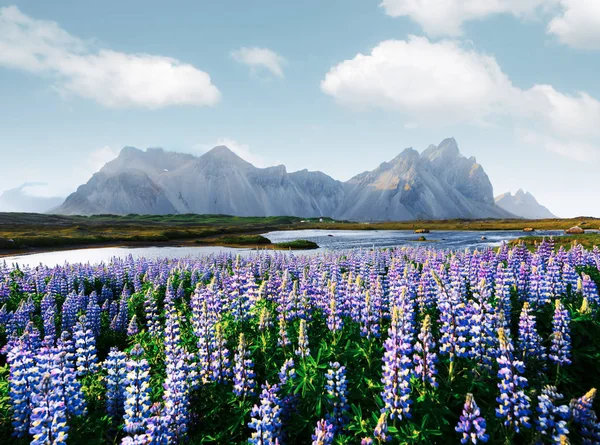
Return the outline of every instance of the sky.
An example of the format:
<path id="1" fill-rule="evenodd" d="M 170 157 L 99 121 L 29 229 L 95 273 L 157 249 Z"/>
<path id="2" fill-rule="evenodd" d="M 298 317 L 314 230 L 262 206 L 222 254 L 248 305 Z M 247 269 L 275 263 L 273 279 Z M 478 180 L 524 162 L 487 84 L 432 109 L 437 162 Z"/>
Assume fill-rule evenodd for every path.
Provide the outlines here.
<path id="1" fill-rule="evenodd" d="M 455 137 L 464 156 L 475 156 L 490 177 L 495 194 L 526 189 L 558 216 L 600 216 L 600 81 L 600 0 L 305 0 L 301 2 L 223 0 L 166 2 L 143 0 L 90 2 L 66 1 L 0 1 L 0 192 L 31 182 L 28 193 L 44 196 L 66 196 L 126 146 L 155 147 L 198 154 L 223 143 L 259 167 L 284 163 L 290 171 L 302 169 L 320 170 L 341 181 L 373 168 L 411 146 L 419 151 L 448 137 Z"/>

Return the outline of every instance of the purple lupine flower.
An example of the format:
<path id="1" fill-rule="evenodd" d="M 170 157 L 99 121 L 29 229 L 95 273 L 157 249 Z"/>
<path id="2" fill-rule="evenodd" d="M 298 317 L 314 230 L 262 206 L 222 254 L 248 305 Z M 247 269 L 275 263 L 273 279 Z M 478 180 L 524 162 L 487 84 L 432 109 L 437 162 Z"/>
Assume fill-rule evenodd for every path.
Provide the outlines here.
<path id="1" fill-rule="evenodd" d="M 86 318 L 88 325 L 96 338 L 100 335 L 101 325 L 101 314 L 102 310 L 98 304 L 96 292 L 92 292 L 89 298 L 86 313 Z"/>
<path id="2" fill-rule="evenodd" d="M 82 416 L 86 414 L 86 401 L 83 392 L 81 383 L 77 380 L 76 376 L 75 357 L 73 341 L 69 337 L 68 332 L 63 332 L 57 343 L 57 350 L 55 364 L 62 372 L 62 389 L 68 414 L 74 416 Z"/>
<path id="3" fill-rule="evenodd" d="M 306 357 L 310 356 L 310 352 L 308 336 L 307 329 L 306 320 L 301 319 L 299 323 L 298 336 L 298 349 L 296 349 L 295 354 L 300 357 L 304 359 Z"/>
<path id="4" fill-rule="evenodd" d="M 129 337 L 137 335 L 139 331 L 137 323 L 137 319 L 135 314 L 131 319 L 127 329 L 127 334 Z"/>
<path id="5" fill-rule="evenodd" d="M 215 327 L 215 332 L 210 358 L 210 368 L 212 372 L 211 380 L 220 383 L 224 383 L 228 381 L 232 373 L 230 367 L 229 351 L 226 346 L 226 339 L 225 339 L 222 325 L 219 322 Z"/>
<path id="6" fill-rule="evenodd" d="M 126 354 L 113 347 L 110 351 L 103 365 L 107 375 L 105 380 L 106 388 L 106 408 L 108 415 L 114 418 L 122 414 L 124 408 L 125 394 L 127 382 Z"/>
<path id="7" fill-rule="evenodd" d="M 384 388 L 381 395 L 385 405 L 383 409 L 389 413 L 391 419 L 402 419 L 403 417 L 411 418 L 410 407 L 412 402 L 410 399 L 411 388 L 410 387 L 411 362 L 410 355 L 412 351 L 410 340 L 410 327 L 405 317 L 404 309 L 398 306 L 394 306 L 392 313 L 391 323 L 388 332 L 389 337 L 384 344 L 385 349 L 382 381 Z"/>
<path id="8" fill-rule="evenodd" d="M 50 345 L 54 343 L 56 336 L 56 323 L 55 319 L 56 313 L 56 309 L 55 305 L 52 305 L 43 312 L 44 338 L 44 342 Z"/>
<path id="9" fill-rule="evenodd" d="M 346 379 L 346 370 L 345 366 L 341 366 L 338 362 L 329 363 L 329 368 L 325 376 L 326 380 L 325 388 L 329 397 L 329 401 L 333 408 L 332 412 L 327 418 L 336 429 L 344 426 L 347 420 L 347 413 L 349 408 L 347 400 L 347 395 L 348 391 Z"/>
<path id="10" fill-rule="evenodd" d="M 190 370 L 187 361 L 187 355 L 181 344 L 179 317 L 174 305 L 170 304 L 167 310 L 165 329 L 165 348 L 166 378 L 163 385 L 164 391 L 163 397 L 165 406 L 164 415 L 168 421 L 169 439 L 173 442 L 180 442 L 186 436 L 188 427 L 190 388 L 189 374 Z"/>
<path id="11" fill-rule="evenodd" d="M 287 359 L 282 366 L 278 375 L 279 377 L 281 387 L 284 386 L 296 376 L 296 371 L 294 367 L 295 365 L 293 359 Z"/>
<path id="12" fill-rule="evenodd" d="M 247 426 L 254 431 L 248 441 L 250 444 L 259 445 L 273 445 L 279 442 L 282 424 L 280 419 L 281 411 L 281 403 L 277 393 L 280 388 L 276 385 L 269 385 L 267 381 L 262 387 L 262 392 L 260 396 L 260 405 L 254 405 L 251 412 L 251 421 Z"/>
<path id="13" fill-rule="evenodd" d="M 259 323 L 258 328 L 260 332 L 264 332 L 271 328 L 273 326 L 273 322 L 272 322 L 270 313 L 267 307 L 263 306 L 261 309 L 259 317 Z"/>
<path id="14" fill-rule="evenodd" d="M 457 432 L 462 433 L 461 443 L 465 444 L 469 442 L 476 444 L 479 442 L 487 442 L 489 437 L 486 433 L 486 421 L 481 415 L 479 408 L 474 399 L 473 394 L 468 393 L 466 399 L 460 421 L 455 428 Z"/>
<path id="15" fill-rule="evenodd" d="M 561 436 L 566 436 L 570 433 L 567 427 L 567 421 L 570 416 L 570 408 L 566 405 L 556 406 L 556 402 L 564 397 L 558 393 L 556 387 L 552 386 L 545 386 L 542 391 L 538 396 L 538 403 L 537 410 L 538 416 L 535 422 L 537 431 L 544 437 L 549 437 L 554 444 L 561 444 Z"/>
<path id="16" fill-rule="evenodd" d="M 600 298 L 597 287 L 595 283 L 588 274 L 582 274 L 582 283 L 581 288 L 584 296 L 591 304 L 595 305 L 597 310 L 600 305 Z"/>
<path id="17" fill-rule="evenodd" d="M 379 303 L 376 296 L 372 297 L 370 292 L 367 290 L 360 306 L 361 336 L 365 337 L 369 339 L 373 337 L 378 338 L 380 334 L 379 318 L 377 314 Z"/>
<path id="18" fill-rule="evenodd" d="M 158 310 L 152 289 L 148 289 L 144 301 L 144 311 L 147 328 L 149 334 L 154 337 L 160 337 L 162 334 L 162 327 L 159 318 L 159 314 Z"/>
<path id="19" fill-rule="evenodd" d="M 438 384 L 435 377 L 437 374 L 436 364 L 438 360 L 435 352 L 435 342 L 431 332 L 431 319 L 428 313 L 422 323 L 421 330 L 418 336 L 418 340 L 415 344 L 414 349 L 413 361 L 415 366 L 414 369 L 414 374 L 422 381 L 423 385 L 430 384 L 432 388 L 437 388 Z"/>
<path id="20" fill-rule="evenodd" d="M 150 391 L 151 393 L 150 383 L 149 366 L 147 361 L 142 356 L 144 352 L 139 344 L 134 346 L 130 353 L 130 359 L 126 362 L 127 376 L 127 385 L 125 389 L 124 415 L 123 417 L 125 425 L 124 430 L 131 435 L 135 435 L 144 431 L 148 417 L 150 416 Z"/>
<path id="21" fill-rule="evenodd" d="M 51 373 L 47 372 L 41 377 L 41 381 L 37 386 L 32 397 L 32 403 L 31 420 L 29 431 L 33 438 L 31 445 L 62 445 L 67 443 L 68 432 L 69 428 L 67 424 L 67 412 L 63 396 L 56 388 L 59 383 L 60 369 L 53 369 Z"/>
<path id="22" fill-rule="evenodd" d="M 511 301 L 511 291 L 515 284 L 515 280 L 511 270 L 499 264 L 497 270 L 495 286 L 495 296 L 504 314 L 503 320 L 506 326 L 510 325 L 512 308 Z"/>
<path id="23" fill-rule="evenodd" d="M 98 369 L 96 346 L 95 339 L 92 330 L 86 327 L 86 317 L 82 315 L 76 325 L 74 335 L 77 376 L 83 376 L 95 373 Z"/>
<path id="24" fill-rule="evenodd" d="M 322 419 L 318 422 L 312 437 L 312 445 L 330 445 L 333 443 L 334 435 L 334 426 L 326 420 Z"/>
<path id="25" fill-rule="evenodd" d="M 338 331 L 342 329 L 343 325 L 343 321 L 341 317 L 341 312 L 338 303 L 337 299 L 336 284 L 333 282 L 329 288 L 329 302 L 327 310 L 327 326 L 330 331 Z"/>
<path id="26" fill-rule="evenodd" d="M 285 318 L 284 316 L 280 316 L 279 319 L 279 328 L 278 335 L 279 333 L 278 341 L 278 345 L 282 347 L 285 352 L 285 347 L 291 345 L 291 341 L 290 340 L 287 332 L 287 328 Z"/>
<path id="27" fill-rule="evenodd" d="M 558 298 L 555 302 L 555 311 L 553 321 L 553 326 L 552 341 L 550 349 L 549 358 L 552 362 L 556 363 L 558 366 L 562 366 L 571 364 L 570 356 L 571 354 L 571 343 L 569 323 L 570 323 L 570 316 L 568 310 L 563 306 Z"/>
<path id="28" fill-rule="evenodd" d="M 520 316 L 519 322 L 518 341 L 518 346 L 522 359 L 526 363 L 530 360 L 545 361 L 547 357 L 545 348 L 542 344 L 542 340 L 536 329 L 536 319 L 530 310 L 529 302 L 524 302 Z"/>
<path id="29" fill-rule="evenodd" d="M 387 412 L 382 412 L 380 415 L 377 423 L 373 433 L 376 440 L 377 440 L 381 443 L 382 442 L 392 441 L 392 437 L 388 433 L 387 416 Z"/>
<path id="30" fill-rule="evenodd" d="M 24 437 L 29 429 L 32 402 L 31 400 L 35 386 L 37 385 L 39 378 L 39 374 L 36 368 L 33 355 L 24 343 L 20 342 L 8 353 L 7 360 L 10 366 L 9 387 L 9 395 L 12 407 L 14 435 L 20 438 Z"/>
<path id="31" fill-rule="evenodd" d="M 210 360 L 212 349 L 214 342 L 215 327 L 209 312 L 207 300 L 199 301 L 198 288 L 192 297 L 192 322 L 195 334 L 198 339 L 197 348 L 198 346 L 198 362 L 199 376 L 203 384 L 207 383 L 211 380 L 212 374 L 210 366 Z"/>
<path id="32" fill-rule="evenodd" d="M 255 381 L 254 379 L 255 375 L 253 370 L 254 364 L 250 358 L 250 352 L 247 348 L 247 344 L 243 333 L 240 333 L 237 350 L 234 356 L 234 385 L 233 392 L 239 397 L 243 397 L 254 394 Z"/>
<path id="33" fill-rule="evenodd" d="M 596 394 L 596 389 L 594 387 L 583 396 L 577 399 L 573 399 L 570 403 L 571 412 L 573 423 L 577 426 L 584 445 L 595 445 L 600 443 L 600 425 L 596 414 L 592 407 Z"/>
<path id="34" fill-rule="evenodd" d="M 496 400 L 500 404 L 496 411 L 496 416 L 504 420 L 503 424 L 518 433 L 522 427 L 530 428 L 529 417 L 531 413 L 530 408 L 530 400 L 523 390 L 527 387 L 527 379 L 521 375 L 525 370 L 523 362 L 513 359 L 513 347 L 510 338 L 508 338 L 503 328 L 499 328 L 500 355 L 497 359 L 499 367 L 498 376 L 500 380 L 498 387 L 500 390 L 500 395 Z"/>

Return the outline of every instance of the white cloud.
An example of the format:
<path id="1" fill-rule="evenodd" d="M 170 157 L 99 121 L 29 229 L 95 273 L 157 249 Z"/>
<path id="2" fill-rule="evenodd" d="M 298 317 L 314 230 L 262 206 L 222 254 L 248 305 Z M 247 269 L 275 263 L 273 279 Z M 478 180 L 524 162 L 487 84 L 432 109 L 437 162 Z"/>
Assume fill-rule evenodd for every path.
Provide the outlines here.
<path id="1" fill-rule="evenodd" d="M 483 54 L 450 40 L 431 42 L 427 38 L 410 37 L 405 41 L 383 41 L 367 55 L 360 54 L 331 68 L 321 83 L 322 90 L 333 97 L 340 103 L 356 109 L 380 108 L 396 110 L 405 117 L 405 125 L 434 125 L 464 122 L 485 125 L 507 125 L 518 132 L 522 141 L 541 145 L 554 152 L 578 159 L 594 159 L 600 152 L 600 102 L 585 92 L 572 95 L 564 94 L 547 85 L 536 85 L 526 90 L 515 87 L 501 69 L 494 57 Z"/>
<path id="2" fill-rule="evenodd" d="M 283 66 L 286 62 L 285 58 L 270 49 L 255 47 L 244 47 L 231 52 L 231 56 L 238 62 L 250 66 L 252 70 L 259 68 L 264 68 L 276 76 L 282 78 L 284 77 Z"/>
<path id="3" fill-rule="evenodd" d="M 359 54 L 353 59 L 344 61 L 331 69 L 321 84 L 321 89 L 341 103 L 357 108 L 374 107 L 399 110 L 418 120 L 434 118 L 448 122 L 481 120 L 505 103 L 507 94 L 511 96 L 513 88 L 494 58 L 468 49 L 453 41 L 431 43 L 427 38 L 411 36 L 406 41 L 390 40 L 382 42 L 368 55 Z"/>
<path id="4" fill-rule="evenodd" d="M 220 92 L 212 83 L 209 75 L 193 66 L 172 58 L 147 54 L 129 54 L 106 49 L 94 50 L 90 44 L 70 34 L 54 22 L 34 19 L 24 14 L 15 6 L 0 8 L 0 65 L 48 76 L 54 79 L 57 89 L 64 93 L 73 94 L 96 101 L 107 107 L 142 107 L 153 109 L 176 105 L 189 105 L 204 106 L 216 104 L 220 99 Z"/>
<path id="5" fill-rule="evenodd" d="M 578 48 L 587 49 L 600 49 L 600 1 L 596 0 L 560 0 L 562 10 L 562 14 L 554 18 L 548 25 L 548 32 L 557 36 L 562 43 Z"/>
<path id="6" fill-rule="evenodd" d="M 480 19 L 496 14 L 510 14 L 520 17 L 529 17 L 534 15 L 540 8 L 554 4 L 558 0 L 383 0 L 381 4 L 387 14 L 393 17 L 407 16 L 417 23 L 431 36 L 438 36 L 442 35 L 457 36 L 462 34 L 462 26 L 464 22 Z"/>

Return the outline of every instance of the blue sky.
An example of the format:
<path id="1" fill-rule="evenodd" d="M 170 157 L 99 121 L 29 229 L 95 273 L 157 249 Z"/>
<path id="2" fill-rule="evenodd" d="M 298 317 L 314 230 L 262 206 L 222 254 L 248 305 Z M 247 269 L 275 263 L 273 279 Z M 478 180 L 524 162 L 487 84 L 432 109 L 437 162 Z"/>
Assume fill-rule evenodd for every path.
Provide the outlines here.
<path id="1" fill-rule="evenodd" d="M 225 143 L 259 166 L 283 163 L 290 169 L 319 169 L 342 181 L 392 158 L 409 145 L 419 150 L 452 135 L 465 155 L 477 157 L 491 179 L 496 194 L 525 188 L 559 216 L 599 215 L 600 117 L 600 3 L 596 0 L 447 0 L 443 9 L 435 0 L 346 0 L 177 2 L 177 6 L 151 1 L 108 2 L 55 1 L 0 1 L 0 191 L 31 181 L 48 183 L 31 193 L 65 196 L 126 145 L 199 153 L 219 143 Z"/>

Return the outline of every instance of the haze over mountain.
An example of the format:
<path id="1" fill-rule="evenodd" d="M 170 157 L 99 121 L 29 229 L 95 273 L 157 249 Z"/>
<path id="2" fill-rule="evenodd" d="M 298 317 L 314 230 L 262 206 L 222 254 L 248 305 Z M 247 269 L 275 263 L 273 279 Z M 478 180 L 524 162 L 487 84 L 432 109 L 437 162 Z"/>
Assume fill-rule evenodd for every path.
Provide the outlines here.
<path id="1" fill-rule="evenodd" d="M 57 197 L 47 197 L 39 196 L 29 193 L 30 189 L 36 187 L 42 187 L 46 185 L 45 183 L 25 183 L 13 189 L 6 190 L 0 194 L 0 212 L 28 212 L 43 213 L 52 210 L 62 204 L 65 198 Z"/>
<path id="2" fill-rule="evenodd" d="M 507 217 L 512 215 L 494 203 L 492 186 L 485 172 L 475 159 L 462 156 L 454 139 L 447 139 L 437 146 L 431 146 L 421 154 L 411 148 L 405 150 L 389 162 L 385 162 L 373 171 L 362 173 L 345 182 L 338 181 L 323 173 L 305 170 L 289 173 L 283 165 L 259 169 L 238 156 L 225 146 L 218 146 L 201 156 L 168 152 L 158 148 L 149 149 L 145 152 L 132 147 L 125 147 L 116 159 L 108 163 L 85 184 L 81 186 L 58 208 L 57 213 L 74 214 L 96 214 L 100 213 L 129 214 L 207 213 L 246 216 L 261 216 L 284 215 L 307 217 L 330 216 L 335 218 L 366 221 L 459 218 Z"/>
<path id="3" fill-rule="evenodd" d="M 509 192 L 500 195 L 495 198 L 496 204 L 505 210 L 517 216 L 529 219 L 536 219 L 557 218 L 545 206 L 541 205 L 531 193 L 519 189 L 514 196 Z"/>

